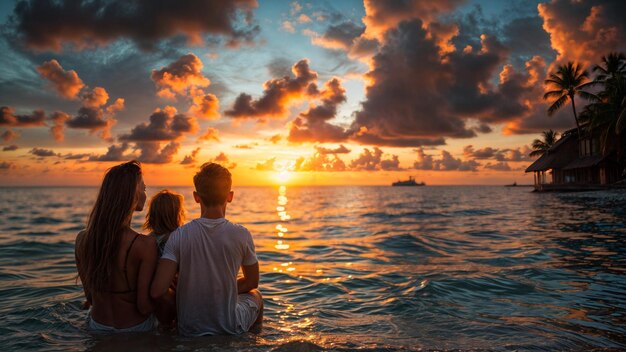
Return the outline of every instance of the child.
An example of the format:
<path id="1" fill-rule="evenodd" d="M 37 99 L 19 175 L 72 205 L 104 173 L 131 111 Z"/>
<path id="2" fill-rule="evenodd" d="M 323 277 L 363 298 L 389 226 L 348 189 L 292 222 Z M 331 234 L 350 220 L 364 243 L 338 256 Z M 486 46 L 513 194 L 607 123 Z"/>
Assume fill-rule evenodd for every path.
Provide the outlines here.
<path id="1" fill-rule="evenodd" d="M 171 233 L 179 227 L 183 225 L 185 218 L 185 212 L 183 204 L 184 200 L 183 196 L 172 192 L 168 190 L 162 190 L 151 198 L 149 208 L 143 228 L 146 230 L 151 231 L 150 235 L 156 238 L 159 259 L 162 256 L 165 245 L 168 240 Z M 176 276 L 172 281 L 168 290 L 168 295 L 157 303 L 155 312 L 160 323 L 159 330 L 170 330 L 176 327 L 175 321 L 176 317 L 175 297 L 178 278 Z"/>
<path id="2" fill-rule="evenodd" d="M 145 230 L 151 231 L 150 236 L 156 237 L 158 248 L 158 253 L 160 257 L 171 232 L 175 230 L 183 224 L 185 219 L 184 199 L 182 195 L 170 191 L 166 189 L 154 195 L 150 201 L 148 213 L 146 215 L 146 220 L 143 226 Z"/>

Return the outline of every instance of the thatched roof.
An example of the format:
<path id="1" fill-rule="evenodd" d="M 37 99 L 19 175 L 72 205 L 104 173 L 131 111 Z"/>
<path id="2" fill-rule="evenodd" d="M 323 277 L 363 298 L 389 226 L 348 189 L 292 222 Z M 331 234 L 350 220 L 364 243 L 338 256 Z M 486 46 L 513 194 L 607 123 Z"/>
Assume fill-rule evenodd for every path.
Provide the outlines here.
<path id="1" fill-rule="evenodd" d="M 526 169 L 525 172 L 545 171 L 550 169 L 563 168 L 575 160 L 578 154 L 577 143 L 578 138 L 576 133 L 572 133 L 568 133 L 564 134 L 549 150 Z M 564 152 L 571 149 L 574 147 L 575 153 Z"/>
<path id="2" fill-rule="evenodd" d="M 605 159 L 605 157 L 601 155 L 591 155 L 593 156 L 588 156 L 577 159 L 571 162 L 562 169 L 567 170 L 568 170 L 580 168 L 584 168 L 591 167 L 595 166 L 601 162 Z"/>

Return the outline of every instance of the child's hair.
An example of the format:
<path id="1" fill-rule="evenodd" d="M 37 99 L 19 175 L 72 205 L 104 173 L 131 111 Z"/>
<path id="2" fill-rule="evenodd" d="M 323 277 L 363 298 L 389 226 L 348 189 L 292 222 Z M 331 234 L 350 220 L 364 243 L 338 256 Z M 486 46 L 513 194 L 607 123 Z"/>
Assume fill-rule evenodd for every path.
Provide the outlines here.
<path id="1" fill-rule="evenodd" d="M 159 192 L 151 198 L 148 211 L 146 215 L 146 220 L 143 226 L 144 229 L 151 231 L 157 235 L 169 234 L 183 224 L 185 219 L 184 199 L 182 195 L 170 191 L 166 189 Z"/>
<path id="2" fill-rule="evenodd" d="M 202 165 L 200 169 L 194 177 L 194 181 L 195 189 L 201 200 L 205 206 L 210 206 L 221 205 L 226 203 L 232 184 L 232 180 L 230 172 L 222 166 L 216 163 L 209 162 Z"/>

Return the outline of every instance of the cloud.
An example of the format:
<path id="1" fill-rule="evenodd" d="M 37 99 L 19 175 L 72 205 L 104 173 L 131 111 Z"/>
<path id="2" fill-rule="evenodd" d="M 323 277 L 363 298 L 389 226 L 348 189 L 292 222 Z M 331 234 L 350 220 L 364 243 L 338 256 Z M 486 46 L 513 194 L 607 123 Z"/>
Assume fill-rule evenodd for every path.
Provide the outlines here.
<path id="1" fill-rule="evenodd" d="M 318 154 L 346 154 L 351 152 L 352 151 L 343 145 L 338 146 L 340 147 L 332 148 L 327 148 L 320 146 L 316 146 L 315 148 Z"/>
<path id="2" fill-rule="evenodd" d="M 231 162 L 226 154 L 222 152 L 220 152 L 215 158 L 211 160 L 212 162 L 220 164 L 228 169 L 232 169 L 236 168 L 237 164 L 235 162 Z"/>
<path id="3" fill-rule="evenodd" d="M 499 151 L 496 149 L 490 147 L 486 147 L 481 149 L 475 150 L 472 145 L 468 145 L 463 148 L 463 153 L 465 158 L 480 159 L 478 160 L 489 159 L 494 158 Z"/>
<path id="4" fill-rule="evenodd" d="M 447 151 L 441 149 L 441 158 L 437 159 L 430 155 L 425 154 L 423 148 L 419 148 L 416 150 L 417 154 L 417 159 L 413 164 L 414 169 L 423 170 L 448 171 L 477 171 L 480 164 L 474 160 L 463 160 L 459 158 L 455 158 Z"/>
<path id="5" fill-rule="evenodd" d="M 334 77 L 326 82 L 323 89 L 319 95 L 322 102 L 320 105 L 312 105 L 307 111 L 300 114 L 290 125 L 288 139 L 291 142 L 297 142 L 297 143 L 310 141 L 319 142 L 337 142 L 346 140 L 348 134 L 344 128 L 328 123 L 328 121 L 335 118 L 338 105 L 346 101 L 346 92 L 341 83 L 340 79 Z"/>
<path id="6" fill-rule="evenodd" d="M 271 158 L 263 162 L 259 163 L 257 163 L 255 169 L 261 171 L 275 171 L 275 167 L 274 167 L 276 159 L 275 157 L 273 158 Z"/>
<path id="7" fill-rule="evenodd" d="M 418 18 L 427 25 L 434 20 L 440 15 L 452 10 L 462 2 L 462 0 L 445 0 L 435 1 L 425 0 L 403 1 L 387 1 L 365 0 L 364 5 L 366 14 L 362 21 L 366 26 L 366 35 L 369 37 L 375 37 L 382 38 L 386 31 L 396 27 L 403 21 Z"/>
<path id="8" fill-rule="evenodd" d="M 194 165 L 196 162 L 196 158 L 201 149 L 202 148 L 197 148 L 193 150 L 190 155 L 186 155 L 182 161 L 179 163 L 182 165 Z"/>
<path id="9" fill-rule="evenodd" d="M 487 163 L 484 165 L 484 169 L 487 169 L 497 171 L 511 171 L 511 169 L 510 165 L 506 162 L 499 162 L 495 163 Z"/>
<path id="10" fill-rule="evenodd" d="M 94 155 L 87 153 L 72 154 L 74 153 L 69 153 L 64 155 L 63 154 L 63 159 L 68 160 L 77 160 L 88 159 Z"/>
<path id="11" fill-rule="evenodd" d="M 78 75 L 74 70 L 65 71 L 61 66 L 57 60 L 53 59 L 45 62 L 40 66 L 36 68 L 41 76 L 50 82 L 52 86 L 61 97 L 72 100 L 77 99 L 78 94 L 85 85 Z"/>
<path id="12" fill-rule="evenodd" d="M 213 141 L 218 142 L 220 141 L 219 136 L 219 132 L 216 128 L 208 127 L 205 133 L 198 138 L 198 141 L 207 141 L 205 142 Z"/>
<path id="13" fill-rule="evenodd" d="M 50 128 L 50 132 L 53 137 L 56 141 L 64 141 L 64 126 L 65 122 L 69 120 L 70 116 L 63 112 L 57 111 L 50 116 L 50 120 L 51 120 L 53 124 Z"/>
<path id="14" fill-rule="evenodd" d="M 234 145 L 233 148 L 240 149 L 254 149 L 254 147 L 258 146 L 258 143 L 250 143 L 248 144 L 242 144 Z"/>
<path id="15" fill-rule="evenodd" d="M 164 164 L 172 162 L 174 157 L 177 153 L 180 147 L 180 142 L 172 141 L 167 144 L 161 148 L 161 143 L 157 142 L 136 142 L 136 148 L 140 150 L 140 154 L 138 160 L 143 163 L 152 164 Z"/>
<path id="16" fill-rule="evenodd" d="M 294 171 L 329 171 L 333 172 L 346 171 L 346 164 L 336 155 L 332 155 L 332 159 L 329 154 L 324 154 L 317 152 L 311 156 L 307 158 L 303 157 L 298 158 L 295 163 L 294 167 Z"/>
<path id="17" fill-rule="evenodd" d="M 194 116 L 210 120 L 220 118 L 219 107 L 219 100 L 215 95 L 211 94 L 199 94 L 192 97 L 192 104 L 189 109 L 189 113 L 194 115 Z"/>
<path id="18" fill-rule="evenodd" d="M 292 70 L 295 77 L 291 77 L 287 76 L 280 78 L 269 80 L 264 83 L 264 90 L 261 97 L 255 100 L 248 94 L 242 93 L 237 97 L 231 109 L 227 110 L 225 114 L 230 117 L 235 118 L 255 118 L 259 119 L 268 118 L 282 118 L 286 113 L 286 109 L 289 104 L 306 96 L 314 95 L 318 93 L 315 82 L 317 79 L 317 73 L 309 68 L 309 60 L 303 59 L 293 65 Z"/>
<path id="19" fill-rule="evenodd" d="M 374 147 L 372 152 L 368 148 L 364 148 L 363 153 L 359 155 L 356 159 L 352 160 L 350 164 L 350 168 L 358 170 L 365 170 L 369 171 L 378 170 L 400 170 L 399 164 L 399 160 L 397 155 L 392 155 L 390 159 L 383 159 L 383 151 L 377 147 Z"/>
<path id="20" fill-rule="evenodd" d="M 111 127 L 117 122 L 112 116 L 107 116 L 104 110 L 100 108 L 81 107 L 76 115 L 65 121 L 65 126 L 76 129 L 84 129 L 89 131 L 89 133 L 101 132 L 99 134 L 102 139 L 108 140 L 111 138 L 110 131 Z"/>
<path id="21" fill-rule="evenodd" d="M 16 145 L 10 145 L 8 146 L 3 147 L 2 151 L 14 151 L 20 148 Z"/>
<path id="22" fill-rule="evenodd" d="M 154 113 L 149 117 L 150 123 L 141 123 L 134 127 L 129 134 L 123 134 L 118 137 L 120 141 L 141 142 L 151 142 L 172 141 L 181 138 L 184 133 L 195 133 L 198 128 L 197 121 L 183 114 L 177 114 L 177 110 L 174 107 L 168 106 L 163 109 L 156 109 Z"/>
<path id="23" fill-rule="evenodd" d="M 42 158 L 47 157 L 56 156 L 60 156 L 52 150 L 41 148 L 37 148 L 37 147 L 30 150 L 29 153 Z"/>
<path id="24" fill-rule="evenodd" d="M 42 110 L 37 110 L 33 111 L 31 115 L 15 115 L 13 108 L 6 106 L 2 106 L 0 109 L 0 126 L 28 127 L 34 127 L 41 126 L 45 125 L 45 112 Z"/>
<path id="25" fill-rule="evenodd" d="M 128 160 L 134 157 L 124 154 L 130 147 L 128 143 L 121 143 L 123 144 L 109 146 L 107 152 L 102 155 L 94 155 L 89 157 L 88 160 L 91 161 L 105 162 L 112 161 L 123 161 Z"/>
<path id="26" fill-rule="evenodd" d="M 12 162 L 11 162 L 4 161 L 0 162 L 0 171 L 8 170 L 17 169 L 17 165 L 16 164 Z"/>
<path id="27" fill-rule="evenodd" d="M 558 52 L 557 60 L 552 65 L 569 61 L 575 61 L 587 65 L 600 62 L 601 56 L 613 51 L 624 51 L 626 47 L 626 23 L 623 15 L 626 11 L 626 3 L 620 0 L 606 1 L 583 1 L 554 0 L 538 5 L 539 16 L 543 19 L 543 28 L 549 35 L 552 48 Z"/>
<path id="28" fill-rule="evenodd" d="M 284 137 L 280 134 L 276 134 L 271 136 L 270 137 L 266 139 L 273 144 L 276 144 L 280 142 L 283 138 Z"/>
<path id="29" fill-rule="evenodd" d="M 11 130 L 7 130 L 0 135 L 0 136 L 4 142 L 10 142 L 19 138 L 20 135 L 18 133 Z"/>
<path id="30" fill-rule="evenodd" d="M 54 2 L 43 0 L 18 1 L 15 6 L 11 22 L 12 28 L 28 46 L 41 50 L 49 49 L 59 51 L 66 42 L 72 44 L 78 49 L 111 42 L 121 38 L 129 38 L 142 48 L 151 49 L 158 40 L 183 35 L 190 43 L 201 44 L 204 34 L 226 35 L 231 46 L 241 41 L 250 41 L 260 28 L 253 23 L 252 10 L 258 6 L 257 0 L 227 0 L 219 1 L 189 0 L 182 3 L 176 0 L 129 2 L 122 0 L 113 0 L 104 2 L 83 0 Z"/>
<path id="31" fill-rule="evenodd" d="M 164 98 L 174 98 L 176 94 L 185 96 L 191 88 L 205 87 L 210 85 L 210 80 L 202 74 L 203 63 L 195 54 L 189 53 L 181 57 L 167 66 L 158 70 L 153 70 L 151 74 L 151 78 L 154 82 L 158 90 L 157 95 Z"/>
<path id="32" fill-rule="evenodd" d="M 85 92 L 81 97 L 82 105 L 83 107 L 92 108 L 97 108 L 101 106 L 106 104 L 109 98 L 109 96 L 107 92 L 104 88 L 100 87 L 96 87 L 89 91 Z"/>
<path id="33" fill-rule="evenodd" d="M 295 29 L 292 23 L 293 22 L 287 21 L 283 21 L 281 27 L 284 30 L 290 33 L 295 33 Z"/>
<path id="34" fill-rule="evenodd" d="M 358 25 L 350 21 L 346 21 L 341 23 L 330 25 L 321 36 L 315 32 L 311 31 L 304 32 L 305 34 L 310 36 L 312 44 L 330 49 L 341 49 L 348 51 L 352 46 L 355 39 L 360 37 L 365 30 L 365 26 Z"/>

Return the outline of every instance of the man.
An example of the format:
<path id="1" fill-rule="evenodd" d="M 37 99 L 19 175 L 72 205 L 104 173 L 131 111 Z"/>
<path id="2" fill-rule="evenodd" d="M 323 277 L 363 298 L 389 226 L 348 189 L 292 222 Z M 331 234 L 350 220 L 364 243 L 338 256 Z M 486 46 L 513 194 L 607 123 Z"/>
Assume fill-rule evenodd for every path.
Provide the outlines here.
<path id="1" fill-rule="evenodd" d="M 248 230 L 244 227 L 230 222 L 225 218 L 227 204 L 233 201 L 232 181 L 230 172 L 219 164 L 205 163 L 194 177 L 195 190 L 193 196 L 196 202 L 200 204 L 201 217 L 182 226 L 173 232 L 166 244 L 151 287 L 151 297 L 156 300 L 163 300 L 168 294 L 168 289 L 177 272 L 179 273 L 176 291 L 176 303 L 179 335 L 187 336 L 215 335 L 226 334 L 238 334 L 248 331 L 253 325 L 262 323 L 263 303 L 261 295 L 257 289 L 259 280 L 259 267 L 252 238 Z M 243 277 L 236 279 L 240 268 L 242 269 Z"/>

